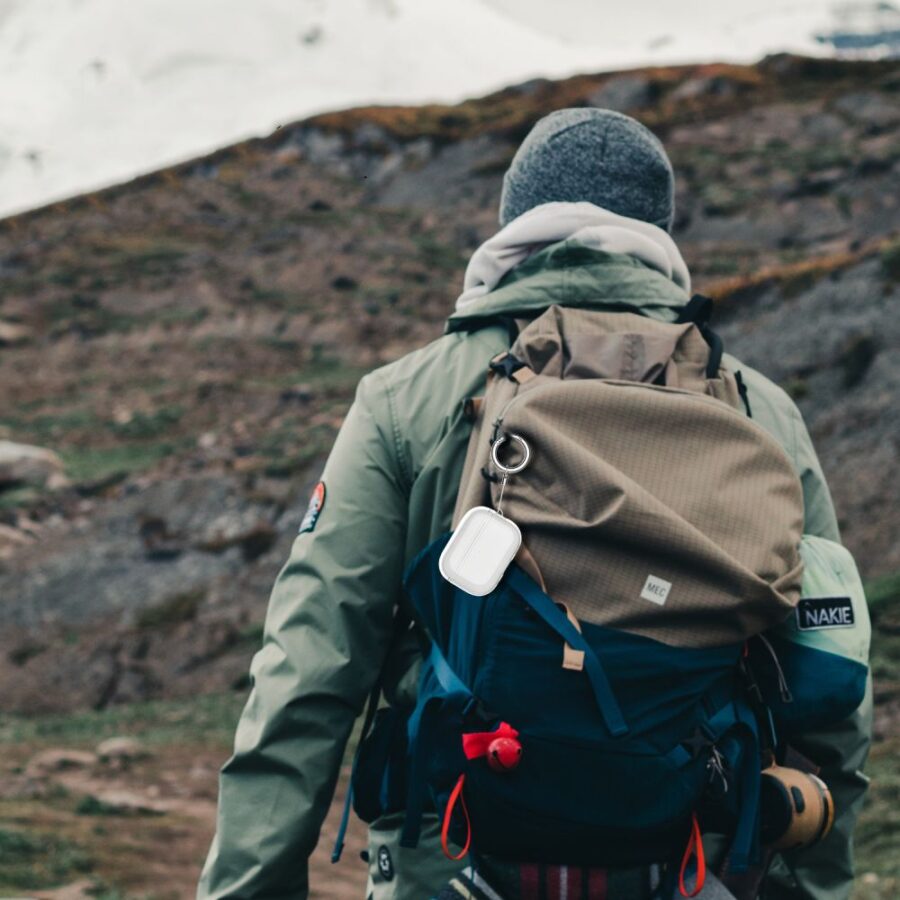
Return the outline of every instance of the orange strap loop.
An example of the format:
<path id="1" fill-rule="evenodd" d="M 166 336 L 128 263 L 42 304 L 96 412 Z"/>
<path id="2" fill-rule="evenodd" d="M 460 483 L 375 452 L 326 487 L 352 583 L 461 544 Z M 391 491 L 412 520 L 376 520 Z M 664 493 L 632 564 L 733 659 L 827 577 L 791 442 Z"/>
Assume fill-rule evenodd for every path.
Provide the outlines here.
<path id="1" fill-rule="evenodd" d="M 441 842 L 444 855 L 450 860 L 456 862 L 460 861 L 468 854 L 471 842 L 472 833 L 470 820 L 464 797 L 462 793 L 465 781 L 465 774 L 461 774 L 449 797 L 443 820 L 441 835 Z M 465 844 L 458 855 L 453 855 L 449 847 L 449 830 L 453 813 L 458 800 L 465 818 L 467 832 Z"/>
<path id="2" fill-rule="evenodd" d="M 706 875 L 706 864 L 701 832 L 696 814 L 692 814 L 692 821 L 691 834 L 683 857 L 679 874 L 679 891 L 682 897 L 693 898 L 703 889 Z M 688 865 L 693 855 L 696 857 L 696 877 L 693 891 L 689 892 L 685 883 L 685 877 Z"/>

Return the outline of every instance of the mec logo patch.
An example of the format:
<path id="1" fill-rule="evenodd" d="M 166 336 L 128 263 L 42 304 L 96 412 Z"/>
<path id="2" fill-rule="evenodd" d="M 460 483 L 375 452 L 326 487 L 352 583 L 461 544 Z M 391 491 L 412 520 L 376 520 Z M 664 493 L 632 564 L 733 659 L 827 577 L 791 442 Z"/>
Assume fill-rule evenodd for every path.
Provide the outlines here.
<path id="1" fill-rule="evenodd" d="M 672 583 L 651 574 L 647 578 L 643 588 L 640 594 L 641 598 L 660 606 L 665 604 L 672 586 Z"/>
<path id="2" fill-rule="evenodd" d="M 799 630 L 811 630 L 852 627 L 855 625 L 855 620 L 852 602 L 849 597 L 802 598 L 797 607 L 797 621 Z"/>

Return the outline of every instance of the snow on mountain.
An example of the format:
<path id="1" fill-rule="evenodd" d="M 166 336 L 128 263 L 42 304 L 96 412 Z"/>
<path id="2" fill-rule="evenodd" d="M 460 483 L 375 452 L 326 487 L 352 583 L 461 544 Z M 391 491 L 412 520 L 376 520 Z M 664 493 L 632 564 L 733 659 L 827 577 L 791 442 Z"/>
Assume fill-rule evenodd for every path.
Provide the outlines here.
<path id="1" fill-rule="evenodd" d="M 251 135 L 269 133 L 277 124 L 320 111 L 367 103 L 451 102 L 536 76 L 556 76 L 658 62 L 683 62 L 715 59 L 748 61 L 772 51 L 830 52 L 815 36 L 834 24 L 828 1 L 787 3 L 782 0 L 706 0 L 678 5 L 661 0 L 636 0 L 617 6 L 587 0 L 387 0 L 81 0 L 0 0 L 0 215 L 125 179 Z"/>

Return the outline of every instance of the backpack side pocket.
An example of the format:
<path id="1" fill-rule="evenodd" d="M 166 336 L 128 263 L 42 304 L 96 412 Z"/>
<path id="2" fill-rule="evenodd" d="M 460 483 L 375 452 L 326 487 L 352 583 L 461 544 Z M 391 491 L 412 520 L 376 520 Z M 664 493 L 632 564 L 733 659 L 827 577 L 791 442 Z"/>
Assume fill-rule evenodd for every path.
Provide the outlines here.
<path id="1" fill-rule="evenodd" d="M 849 551 L 838 543 L 812 535 L 804 535 L 800 550 L 804 565 L 801 598 L 795 610 L 786 620 L 767 634 L 784 677 L 779 680 L 776 663 L 757 647 L 755 668 L 778 729 L 787 737 L 792 733 L 838 721 L 851 714 L 862 702 L 868 673 L 871 626 L 864 590 L 856 565 Z"/>

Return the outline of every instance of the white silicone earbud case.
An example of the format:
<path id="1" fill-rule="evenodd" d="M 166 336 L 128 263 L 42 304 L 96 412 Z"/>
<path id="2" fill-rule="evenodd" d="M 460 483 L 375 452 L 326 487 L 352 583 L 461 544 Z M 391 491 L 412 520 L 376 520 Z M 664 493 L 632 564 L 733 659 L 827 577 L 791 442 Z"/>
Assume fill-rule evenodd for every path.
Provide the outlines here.
<path id="1" fill-rule="evenodd" d="M 444 578 L 467 593 L 476 596 L 484 596 L 494 590 L 518 551 L 522 541 L 520 529 L 515 523 L 488 507 L 480 506 L 471 509 L 463 517 L 441 554 L 439 561 L 439 570 Z"/>

